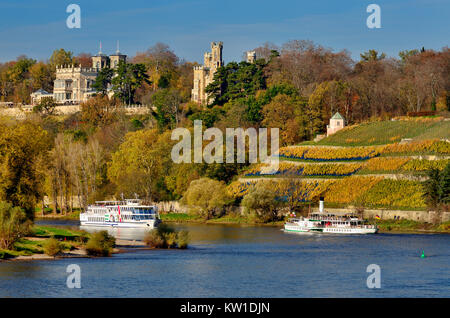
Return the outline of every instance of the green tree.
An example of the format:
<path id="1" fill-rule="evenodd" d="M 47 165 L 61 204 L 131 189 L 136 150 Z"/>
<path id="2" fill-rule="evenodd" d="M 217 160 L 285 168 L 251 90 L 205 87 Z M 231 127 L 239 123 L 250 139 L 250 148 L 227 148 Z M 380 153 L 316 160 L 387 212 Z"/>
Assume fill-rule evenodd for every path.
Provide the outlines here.
<path id="1" fill-rule="evenodd" d="M 103 68 L 99 73 L 95 81 L 92 86 L 95 90 L 103 95 L 106 95 L 107 93 L 108 86 L 111 84 L 114 73 L 114 70 L 110 68 Z"/>
<path id="2" fill-rule="evenodd" d="M 117 68 L 116 75 L 112 80 L 113 89 L 115 96 L 119 98 L 122 102 L 129 105 L 134 103 L 134 97 L 136 90 L 144 85 L 144 83 L 150 83 L 148 74 L 146 72 L 146 68 L 144 64 L 133 64 L 122 62 L 120 62 Z"/>
<path id="3" fill-rule="evenodd" d="M 258 60 L 257 62 L 252 64 L 245 62 L 238 63 L 234 62 L 230 62 L 225 66 L 218 69 L 214 75 L 213 82 L 207 86 L 206 91 L 211 96 L 213 105 L 223 105 L 232 100 L 235 100 L 239 98 L 246 98 L 249 96 L 254 96 L 258 90 L 262 90 L 266 88 L 266 77 L 264 74 L 264 68 L 266 64 L 264 60 Z"/>
<path id="4" fill-rule="evenodd" d="M 425 199 L 429 206 L 433 208 L 438 208 L 443 205 L 450 203 L 450 164 L 447 164 L 444 170 L 432 169 L 427 172 L 428 178 L 423 184 L 424 193 Z"/>
<path id="5" fill-rule="evenodd" d="M 27 234 L 29 231 L 31 223 L 26 217 L 26 215 L 20 207 L 14 207 L 9 203 L 2 201 L 0 203 L 0 248 L 5 249 L 12 249 L 16 241 Z"/>
<path id="6" fill-rule="evenodd" d="M 178 91 L 174 89 L 161 89 L 153 94 L 151 98 L 153 107 L 156 107 L 156 111 L 152 111 L 160 129 L 163 130 L 168 127 L 172 128 L 176 128 L 178 126 L 180 106 L 181 104 L 181 97 Z"/>

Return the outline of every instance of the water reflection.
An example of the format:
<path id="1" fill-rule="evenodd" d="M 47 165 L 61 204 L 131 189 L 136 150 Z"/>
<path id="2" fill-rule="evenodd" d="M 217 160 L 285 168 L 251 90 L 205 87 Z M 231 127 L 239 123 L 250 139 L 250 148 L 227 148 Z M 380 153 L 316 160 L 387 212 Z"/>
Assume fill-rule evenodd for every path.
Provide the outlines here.
<path id="1" fill-rule="evenodd" d="M 0 262 L 0 297 L 218 297 L 437 297 L 450 297 L 450 252 L 448 248 L 450 235 L 388 235 L 384 234 L 361 236 L 300 235 L 282 232 L 278 227 L 252 227 L 194 224 L 175 224 L 175 228 L 189 230 L 191 237 L 191 248 L 184 250 L 138 250 L 131 253 L 116 254 L 110 258 L 82 259 L 64 259 L 56 261 Z M 66 286 L 66 266 L 76 262 L 82 269 L 82 290 L 69 290 Z M 382 289 L 369 291 L 366 286 L 366 266 L 373 263 L 380 265 L 382 272 Z M 141 229 L 111 229 L 110 233 L 121 239 L 142 239 L 146 231 Z M 420 253 L 423 248 L 429 257 L 421 260 Z M 89 232 L 106 228 L 90 228 Z"/>

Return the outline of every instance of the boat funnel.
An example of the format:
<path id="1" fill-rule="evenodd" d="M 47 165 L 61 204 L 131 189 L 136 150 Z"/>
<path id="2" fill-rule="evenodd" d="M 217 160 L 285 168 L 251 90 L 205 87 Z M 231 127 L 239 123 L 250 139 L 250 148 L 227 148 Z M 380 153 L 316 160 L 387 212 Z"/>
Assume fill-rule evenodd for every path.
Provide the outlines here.
<path id="1" fill-rule="evenodd" d="M 319 206 L 319 212 L 322 213 L 324 212 L 324 198 L 322 197 L 320 197 Z"/>

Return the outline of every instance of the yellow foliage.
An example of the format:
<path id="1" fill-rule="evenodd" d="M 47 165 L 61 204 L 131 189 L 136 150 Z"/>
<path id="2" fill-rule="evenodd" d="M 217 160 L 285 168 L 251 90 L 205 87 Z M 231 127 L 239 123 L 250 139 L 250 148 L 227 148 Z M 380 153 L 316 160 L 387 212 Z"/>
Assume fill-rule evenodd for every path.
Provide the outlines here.
<path id="1" fill-rule="evenodd" d="M 279 153 L 281 157 L 296 159 L 308 160 L 317 161 L 328 161 L 351 160 L 366 160 L 377 156 L 381 153 L 379 151 L 380 147 L 348 147 L 344 148 L 330 147 L 302 147 L 285 147 L 280 149 Z"/>
<path id="2" fill-rule="evenodd" d="M 371 177 L 353 176 L 336 181 L 329 189 L 326 193 L 324 198 L 326 202 L 341 203 L 351 203 L 355 201 L 358 197 L 382 180 L 382 177 Z"/>
<path id="3" fill-rule="evenodd" d="M 366 169 L 370 171 L 394 171 L 398 170 L 406 163 L 410 160 L 410 158 L 394 157 L 379 157 L 377 158 L 373 158 L 364 164 L 364 169 Z"/>
<path id="4" fill-rule="evenodd" d="M 378 183 L 362 195 L 361 201 L 365 206 L 378 207 L 395 207 L 418 208 L 427 207 L 423 196 L 423 189 L 421 183 L 416 181 L 402 180 L 397 180 L 385 179 Z"/>
<path id="5" fill-rule="evenodd" d="M 427 153 L 446 154 L 450 154 L 450 143 L 445 141 L 437 140 L 426 140 L 422 141 L 418 141 L 409 143 L 401 144 L 396 143 L 391 145 L 384 146 L 382 152 L 387 154 L 396 153 Z"/>

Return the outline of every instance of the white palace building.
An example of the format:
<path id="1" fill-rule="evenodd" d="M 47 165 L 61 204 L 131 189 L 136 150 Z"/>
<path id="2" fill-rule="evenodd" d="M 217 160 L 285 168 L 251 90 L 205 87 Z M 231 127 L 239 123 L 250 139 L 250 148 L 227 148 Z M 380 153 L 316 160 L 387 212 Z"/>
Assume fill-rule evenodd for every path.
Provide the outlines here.
<path id="1" fill-rule="evenodd" d="M 90 97 L 96 92 L 92 87 L 99 73 L 102 69 L 107 67 L 116 68 L 120 61 L 126 62 L 126 55 L 120 53 L 118 48 L 115 54 L 109 56 L 102 53 L 100 47 L 100 52 L 96 55 L 92 57 L 92 68 L 84 68 L 72 65 L 68 66 L 66 65 L 58 66 L 56 69 L 56 78 L 54 81 L 54 86 L 53 93 L 49 93 L 42 89 L 37 90 L 31 94 L 31 104 L 34 105 L 38 104 L 42 98 L 51 97 L 59 104 L 66 105 L 76 105 L 87 100 Z"/>

